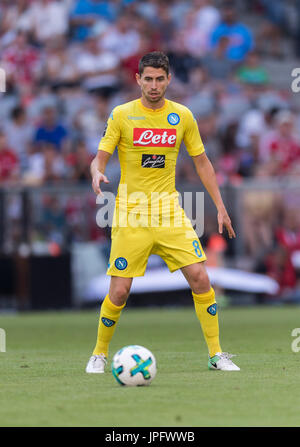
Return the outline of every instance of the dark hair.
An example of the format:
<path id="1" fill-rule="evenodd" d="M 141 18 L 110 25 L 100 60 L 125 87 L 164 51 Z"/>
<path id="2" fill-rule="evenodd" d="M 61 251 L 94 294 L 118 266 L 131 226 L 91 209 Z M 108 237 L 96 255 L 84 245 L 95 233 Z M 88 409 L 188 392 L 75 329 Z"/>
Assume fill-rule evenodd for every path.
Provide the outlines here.
<path id="1" fill-rule="evenodd" d="M 13 108 L 11 112 L 11 118 L 14 119 L 18 119 L 20 116 L 24 115 L 24 111 L 23 107 L 19 106 L 17 106 Z"/>
<path id="2" fill-rule="evenodd" d="M 163 53 L 158 51 L 154 51 L 146 54 L 140 59 L 138 69 L 139 69 L 139 73 L 141 76 L 143 72 L 145 68 L 146 67 L 161 68 L 167 73 L 165 74 L 169 75 L 169 60 L 167 56 Z"/>

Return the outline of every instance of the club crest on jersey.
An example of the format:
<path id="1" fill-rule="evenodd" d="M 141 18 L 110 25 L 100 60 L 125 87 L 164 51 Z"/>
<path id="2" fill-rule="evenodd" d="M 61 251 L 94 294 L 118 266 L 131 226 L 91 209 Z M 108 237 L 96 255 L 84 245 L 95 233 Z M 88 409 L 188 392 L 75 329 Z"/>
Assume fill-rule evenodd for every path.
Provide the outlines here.
<path id="1" fill-rule="evenodd" d="M 180 122 L 180 118 L 178 114 L 176 113 L 170 113 L 167 118 L 168 122 L 172 125 L 176 125 Z"/>
<path id="2" fill-rule="evenodd" d="M 215 316 L 217 312 L 217 303 L 215 303 L 211 305 L 207 308 L 207 311 L 210 315 Z"/>
<path id="3" fill-rule="evenodd" d="M 165 155 L 147 154 L 142 154 L 142 167 L 147 168 L 164 168 L 165 166 Z"/>
<path id="4" fill-rule="evenodd" d="M 175 147 L 176 143 L 177 134 L 175 129 L 159 129 L 155 128 L 150 129 L 140 128 L 133 128 L 133 146 L 160 147 Z"/>
<path id="5" fill-rule="evenodd" d="M 125 270 L 127 267 L 128 263 L 126 259 L 122 257 L 120 257 L 115 260 L 115 267 L 119 270 Z"/>

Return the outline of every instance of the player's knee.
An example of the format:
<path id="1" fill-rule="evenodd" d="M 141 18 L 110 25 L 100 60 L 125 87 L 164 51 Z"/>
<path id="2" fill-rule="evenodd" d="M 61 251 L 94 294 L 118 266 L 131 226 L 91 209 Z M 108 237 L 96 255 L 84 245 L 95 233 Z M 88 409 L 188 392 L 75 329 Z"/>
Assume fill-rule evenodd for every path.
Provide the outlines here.
<path id="1" fill-rule="evenodd" d="M 200 271 L 196 272 L 195 273 L 190 280 L 191 284 L 190 284 L 192 289 L 194 293 L 199 294 L 204 293 L 210 290 L 211 284 L 210 286 L 210 281 L 207 273 L 206 270 L 201 269 Z"/>
<path id="2" fill-rule="evenodd" d="M 110 299 L 114 305 L 115 304 L 116 306 L 120 306 L 122 305 L 126 302 L 129 295 L 130 289 L 125 285 L 119 285 L 113 289 L 114 290 L 110 292 Z"/>

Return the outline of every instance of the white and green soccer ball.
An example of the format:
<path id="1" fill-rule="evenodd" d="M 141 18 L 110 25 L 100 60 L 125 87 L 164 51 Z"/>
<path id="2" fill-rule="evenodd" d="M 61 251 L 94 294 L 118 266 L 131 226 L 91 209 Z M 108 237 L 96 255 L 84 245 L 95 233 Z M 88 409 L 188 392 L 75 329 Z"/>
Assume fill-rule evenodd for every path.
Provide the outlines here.
<path id="1" fill-rule="evenodd" d="M 112 374 L 120 385 L 131 386 L 140 386 L 149 385 L 155 377 L 157 369 L 156 368 L 156 361 L 154 355 L 145 347 L 137 345 L 129 345 L 131 346 L 126 346 L 119 350 L 114 356 L 112 362 Z"/>

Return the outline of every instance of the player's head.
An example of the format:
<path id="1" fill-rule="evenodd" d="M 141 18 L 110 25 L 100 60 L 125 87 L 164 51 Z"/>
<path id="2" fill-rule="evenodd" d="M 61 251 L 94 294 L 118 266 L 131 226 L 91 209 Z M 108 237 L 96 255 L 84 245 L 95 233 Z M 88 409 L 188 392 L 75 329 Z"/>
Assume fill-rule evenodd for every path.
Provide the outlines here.
<path id="1" fill-rule="evenodd" d="M 148 53 L 141 58 L 139 62 L 139 72 L 136 76 L 137 81 L 142 91 L 142 95 L 151 103 L 155 103 L 160 101 L 164 95 L 167 87 L 169 85 L 171 78 L 169 71 L 169 61 L 167 56 L 161 52 L 156 51 L 154 52 Z"/>

